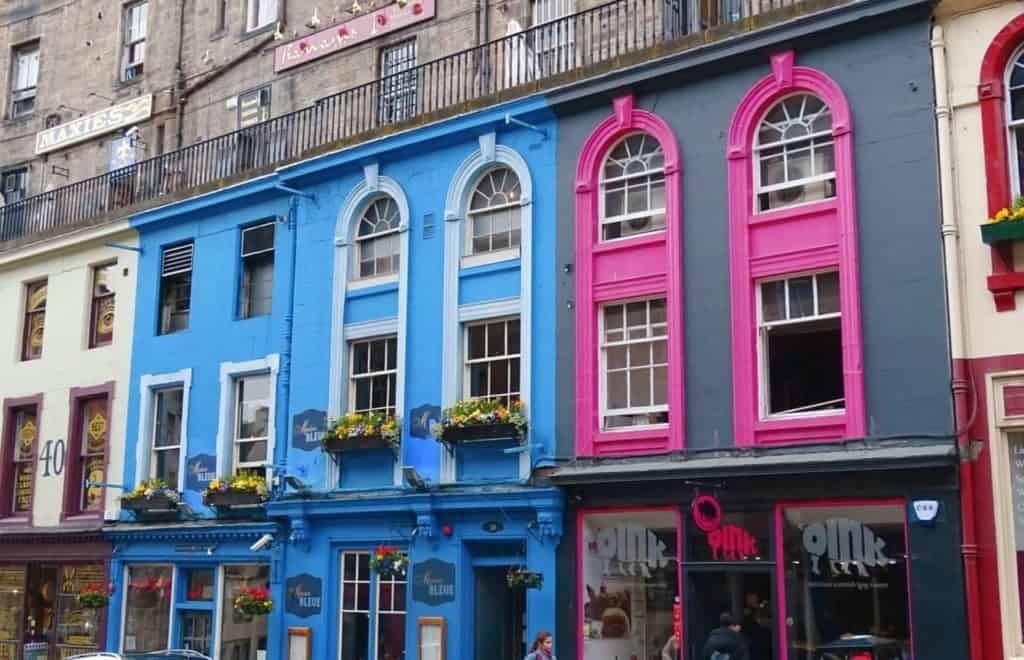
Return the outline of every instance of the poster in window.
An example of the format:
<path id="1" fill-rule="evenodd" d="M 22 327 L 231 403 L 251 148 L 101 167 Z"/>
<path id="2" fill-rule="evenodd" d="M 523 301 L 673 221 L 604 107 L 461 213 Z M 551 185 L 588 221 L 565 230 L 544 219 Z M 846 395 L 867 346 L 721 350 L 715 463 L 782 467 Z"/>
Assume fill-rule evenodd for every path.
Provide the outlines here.
<path id="1" fill-rule="evenodd" d="M 20 637 L 20 628 L 23 616 L 24 596 L 26 570 L 25 566 L 0 566 L 0 660 L 14 659 Z"/>

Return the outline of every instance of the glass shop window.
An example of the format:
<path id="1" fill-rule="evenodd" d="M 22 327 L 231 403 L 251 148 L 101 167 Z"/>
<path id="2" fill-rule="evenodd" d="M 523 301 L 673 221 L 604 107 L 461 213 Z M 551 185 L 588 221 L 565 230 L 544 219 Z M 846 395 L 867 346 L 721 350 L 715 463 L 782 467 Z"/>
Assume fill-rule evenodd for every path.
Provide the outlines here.
<path id="1" fill-rule="evenodd" d="M 612 660 L 660 658 L 662 649 L 673 633 L 673 604 L 679 595 L 678 572 L 678 513 L 668 510 L 634 510 L 614 513 L 584 513 L 579 552 L 583 555 L 581 580 L 579 586 L 584 601 L 584 622 L 582 632 L 582 660 Z"/>
<path id="2" fill-rule="evenodd" d="M 785 629 L 789 660 L 831 660 L 835 659 L 902 660 L 909 658 L 911 646 L 908 609 L 907 555 L 904 506 L 900 503 L 827 506 L 794 506 L 783 509 L 781 521 L 785 575 Z"/>
<path id="3" fill-rule="evenodd" d="M 18 658 L 19 643 L 21 638 L 21 628 L 24 617 L 25 585 L 27 568 L 23 565 L 0 565 L 0 658 Z"/>
<path id="4" fill-rule="evenodd" d="M 127 603 L 125 608 L 122 647 L 125 654 L 138 654 L 166 649 L 169 639 L 173 567 L 166 565 L 133 565 L 128 567 Z"/>
<path id="5" fill-rule="evenodd" d="M 223 660 L 258 660 L 266 657 L 267 643 L 267 616 L 250 616 L 239 613 L 234 607 L 234 601 L 244 588 L 269 588 L 269 565 L 229 565 L 224 567 L 223 591 L 221 602 L 222 613 L 218 642 L 220 649 L 219 657 Z"/>

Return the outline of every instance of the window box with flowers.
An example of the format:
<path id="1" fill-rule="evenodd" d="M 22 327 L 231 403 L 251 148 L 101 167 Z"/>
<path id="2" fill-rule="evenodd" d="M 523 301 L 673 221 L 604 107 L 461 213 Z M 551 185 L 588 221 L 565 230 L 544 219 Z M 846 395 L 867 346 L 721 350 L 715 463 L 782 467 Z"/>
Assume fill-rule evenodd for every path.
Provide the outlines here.
<path id="1" fill-rule="evenodd" d="M 1024 197 L 1017 197 L 1010 207 L 1001 209 L 981 227 L 982 239 L 985 244 L 994 245 L 1009 241 L 1024 240 Z"/>
<path id="2" fill-rule="evenodd" d="M 542 573 L 529 571 L 522 567 L 510 567 L 506 576 L 507 584 L 510 589 L 541 589 L 543 585 L 543 577 Z"/>
<path id="3" fill-rule="evenodd" d="M 370 563 L 373 570 L 380 578 L 389 580 L 400 579 L 405 579 L 408 567 L 408 558 L 406 554 L 393 546 L 382 545 L 377 547 L 371 559 Z"/>
<path id="4" fill-rule="evenodd" d="M 252 507 L 262 505 L 270 497 L 265 478 L 244 472 L 233 477 L 213 479 L 204 493 L 203 501 L 206 506 L 228 509 L 235 507 Z"/>
<path id="5" fill-rule="evenodd" d="M 400 443 L 400 424 L 397 418 L 373 412 L 359 413 L 353 412 L 331 421 L 322 438 L 323 449 L 330 453 L 339 453 L 358 450 L 389 449 L 397 453 Z"/>
<path id="6" fill-rule="evenodd" d="M 102 609 L 108 606 L 112 591 L 112 585 L 100 583 L 92 583 L 83 585 L 78 596 L 78 602 L 83 608 L 90 609 Z"/>
<path id="7" fill-rule="evenodd" d="M 233 601 L 233 606 L 236 612 L 246 617 L 262 616 L 270 613 L 273 609 L 273 600 L 270 598 L 268 589 L 264 587 L 252 587 L 242 586 Z"/>
<path id="8" fill-rule="evenodd" d="M 451 444 L 502 439 L 520 439 L 525 436 L 527 428 L 527 419 L 525 413 L 525 405 L 520 401 L 514 401 L 507 408 L 501 401 L 486 399 L 471 399 L 460 401 L 443 411 L 442 419 L 433 425 L 431 431 L 435 438 L 442 442 Z"/>
<path id="9" fill-rule="evenodd" d="M 121 498 L 122 508 L 133 513 L 137 520 L 164 520 L 177 518 L 181 500 L 180 495 L 176 490 L 169 488 L 163 480 L 157 479 L 143 480 L 130 492 Z"/>

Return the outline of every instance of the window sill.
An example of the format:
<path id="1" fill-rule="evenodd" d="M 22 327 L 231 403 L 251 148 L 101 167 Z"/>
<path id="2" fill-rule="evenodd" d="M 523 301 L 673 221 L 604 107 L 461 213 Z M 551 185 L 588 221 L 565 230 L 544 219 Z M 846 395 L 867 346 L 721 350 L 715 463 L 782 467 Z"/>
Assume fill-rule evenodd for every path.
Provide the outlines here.
<path id="1" fill-rule="evenodd" d="M 370 289 L 374 289 L 388 287 L 397 287 L 398 281 L 398 277 L 394 275 L 389 276 L 369 278 L 349 281 L 346 287 L 346 291 L 350 292 L 357 291 L 365 291 Z M 381 291 L 372 291 L 371 293 L 377 293 Z"/>
<path id="2" fill-rule="evenodd" d="M 31 517 L 23 516 L 16 516 L 12 515 L 10 516 L 0 517 L 0 527 L 31 527 L 32 523 Z"/>
<path id="3" fill-rule="evenodd" d="M 85 513 L 77 512 L 69 514 L 62 513 L 60 519 L 62 523 L 68 523 L 72 524 L 80 522 L 84 522 L 103 521 L 103 513 L 99 512 Z"/>
<path id="4" fill-rule="evenodd" d="M 807 202 L 765 211 L 754 212 L 751 216 L 750 225 L 769 224 L 782 221 L 786 221 L 809 216 L 819 215 L 823 213 L 835 212 L 838 207 L 837 197 Z"/>
<path id="5" fill-rule="evenodd" d="M 272 316 L 272 312 L 267 312 L 269 313 L 256 314 L 248 316 L 242 316 L 240 315 L 236 316 L 234 320 L 237 322 L 243 322 L 259 320 L 263 319 L 267 319 Z"/>
<path id="6" fill-rule="evenodd" d="M 15 126 L 21 124 L 25 124 L 29 123 L 37 118 L 37 114 L 34 112 L 28 114 L 15 117 L 7 116 L 5 117 L 4 122 L 7 126 Z"/>
<path id="7" fill-rule="evenodd" d="M 613 239 L 609 241 L 599 241 L 594 244 L 592 250 L 593 254 L 598 254 L 633 248 L 636 247 L 664 243 L 667 239 L 667 230 L 664 229 L 626 238 Z"/>
<path id="8" fill-rule="evenodd" d="M 614 431 L 599 431 L 593 434 L 591 455 L 597 456 L 612 455 L 634 455 L 660 453 L 669 451 L 675 448 L 672 437 L 671 424 L 653 426 L 629 427 Z M 581 448 L 577 448 L 579 455 L 585 455 Z"/>
<path id="9" fill-rule="evenodd" d="M 143 72 L 130 79 L 124 79 L 119 77 L 117 83 L 116 82 L 118 92 L 140 85 L 145 81 L 145 72 Z"/>
<path id="10" fill-rule="evenodd" d="M 468 269 L 487 265 L 518 260 L 522 257 L 520 247 L 474 255 L 462 256 L 460 265 L 462 269 Z"/>
<path id="11" fill-rule="evenodd" d="M 770 418 L 757 421 L 754 426 L 754 444 L 765 445 L 792 443 L 825 442 L 842 440 L 846 436 L 847 416 L 845 411 L 810 416 Z"/>
<path id="12" fill-rule="evenodd" d="M 241 43 L 261 35 L 274 31 L 280 19 L 273 21 L 266 25 L 250 29 L 246 27 L 241 32 L 237 43 Z"/>

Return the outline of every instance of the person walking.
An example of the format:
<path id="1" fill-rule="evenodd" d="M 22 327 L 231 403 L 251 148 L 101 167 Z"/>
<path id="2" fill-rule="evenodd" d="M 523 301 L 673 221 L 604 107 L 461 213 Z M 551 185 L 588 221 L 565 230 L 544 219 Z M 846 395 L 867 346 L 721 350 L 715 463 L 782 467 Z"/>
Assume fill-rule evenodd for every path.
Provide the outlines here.
<path id="1" fill-rule="evenodd" d="M 524 660 L 556 660 L 553 654 L 553 637 L 551 633 L 546 631 L 539 632 L 532 645 L 528 654 Z"/>
<path id="2" fill-rule="evenodd" d="M 729 612 L 723 612 L 720 617 L 720 627 L 712 631 L 703 648 L 702 655 L 703 660 L 750 660 L 749 650 L 745 638 L 740 634 L 741 626 Z"/>

